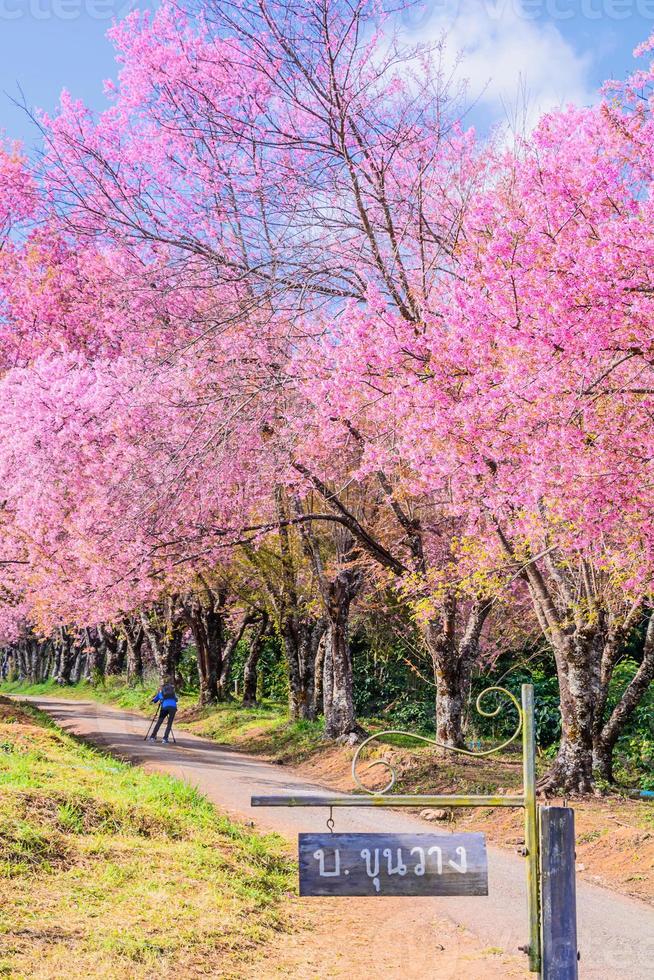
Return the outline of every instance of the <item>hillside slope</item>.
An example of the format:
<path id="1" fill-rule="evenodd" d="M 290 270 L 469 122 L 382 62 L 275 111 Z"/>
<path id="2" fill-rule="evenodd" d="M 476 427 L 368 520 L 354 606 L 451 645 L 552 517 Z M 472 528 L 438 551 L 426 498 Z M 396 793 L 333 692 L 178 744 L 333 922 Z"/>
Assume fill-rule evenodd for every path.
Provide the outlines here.
<path id="1" fill-rule="evenodd" d="M 207 976 L 238 977 L 276 931 L 287 926 L 281 903 L 291 885 L 290 864 L 277 837 L 258 835 L 223 817 L 199 792 L 170 776 L 151 774 L 107 757 L 60 732 L 37 711 L 0 700 L 0 874 L 2 881 L 0 976 L 51 978 Z"/>

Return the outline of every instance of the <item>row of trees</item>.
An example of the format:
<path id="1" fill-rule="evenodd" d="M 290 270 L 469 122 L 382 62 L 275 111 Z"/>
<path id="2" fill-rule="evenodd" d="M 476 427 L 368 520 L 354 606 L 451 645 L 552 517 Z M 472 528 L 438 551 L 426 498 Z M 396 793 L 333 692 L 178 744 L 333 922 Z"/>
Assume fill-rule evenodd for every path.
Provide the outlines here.
<path id="1" fill-rule="evenodd" d="M 225 606 L 227 594 L 221 587 L 214 594 L 207 586 L 204 604 L 198 595 L 168 599 L 161 606 L 142 610 L 139 616 L 126 617 L 117 623 L 74 630 L 59 628 L 45 637 L 26 630 L 3 650 L 2 678 L 20 679 L 32 684 L 41 683 L 51 678 L 64 685 L 77 683 L 83 679 L 97 683 L 111 676 L 125 675 L 129 683 L 142 683 L 148 673 L 157 673 L 160 677 L 179 676 L 181 656 L 187 639 L 192 636 L 196 653 L 200 700 L 203 705 L 229 700 L 232 695 L 232 662 L 237 646 L 247 633 L 249 651 L 243 674 L 242 694 L 245 703 L 254 706 L 257 700 L 257 663 L 269 634 L 269 619 L 265 610 L 258 612 L 251 610 L 236 623 Z"/>
<path id="2" fill-rule="evenodd" d="M 123 662 L 137 676 L 145 650 L 163 674 L 175 666 L 187 635 L 195 642 L 203 702 L 226 696 L 230 660 L 241 637 L 250 637 L 250 690 L 265 633 L 273 629 L 284 648 L 292 716 L 313 717 L 322 705 L 328 737 L 358 738 L 360 732 L 353 706 L 349 619 L 392 622 L 429 654 L 436 689 L 435 728 L 442 743 L 460 746 L 472 670 L 483 659 L 539 633 L 552 650 L 560 689 L 563 736 L 545 787 L 588 792 L 597 771 L 609 778 L 616 739 L 654 677 L 652 489 L 654 334 L 652 330 L 652 69 L 607 87 L 597 107 L 553 112 L 509 147 L 503 133 L 481 141 L 465 124 L 465 92 L 448 73 L 443 42 L 429 47 L 403 34 L 396 6 L 363 0 L 211 0 L 195 13 L 165 3 L 153 14 L 133 13 L 111 30 L 121 69 L 107 110 L 98 117 L 65 93 L 55 118 L 40 117 L 43 158 L 28 163 L 14 147 L 0 155 L 0 359 L 0 591 L 4 646 L 26 674 L 50 667 L 65 682 L 84 664 Z M 610 681 L 626 642 L 641 636 L 640 668 L 611 713 L 606 710 Z"/>

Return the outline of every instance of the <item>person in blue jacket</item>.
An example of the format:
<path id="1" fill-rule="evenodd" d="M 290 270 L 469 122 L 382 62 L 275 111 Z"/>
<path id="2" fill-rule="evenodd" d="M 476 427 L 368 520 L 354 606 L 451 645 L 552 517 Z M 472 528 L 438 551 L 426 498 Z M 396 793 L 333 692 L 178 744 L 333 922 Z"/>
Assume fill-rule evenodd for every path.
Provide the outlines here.
<path id="1" fill-rule="evenodd" d="M 177 699 L 173 679 L 169 677 L 152 700 L 153 704 L 160 704 L 160 711 L 154 728 L 149 738 L 150 741 L 155 741 L 160 727 L 165 719 L 167 719 L 167 723 L 162 742 L 168 744 L 169 739 L 174 719 L 177 709 Z"/>

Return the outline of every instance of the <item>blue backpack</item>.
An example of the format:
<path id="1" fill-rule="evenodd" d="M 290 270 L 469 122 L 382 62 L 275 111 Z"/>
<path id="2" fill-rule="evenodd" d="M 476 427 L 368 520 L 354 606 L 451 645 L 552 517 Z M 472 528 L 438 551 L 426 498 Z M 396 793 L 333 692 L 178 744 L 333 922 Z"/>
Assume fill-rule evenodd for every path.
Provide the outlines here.
<path id="1" fill-rule="evenodd" d="M 172 701 L 177 702 L 176 694 L 174 686 L 171 684 L 164 684 L 161 689 L 162 703 L 168 701 Z"/>

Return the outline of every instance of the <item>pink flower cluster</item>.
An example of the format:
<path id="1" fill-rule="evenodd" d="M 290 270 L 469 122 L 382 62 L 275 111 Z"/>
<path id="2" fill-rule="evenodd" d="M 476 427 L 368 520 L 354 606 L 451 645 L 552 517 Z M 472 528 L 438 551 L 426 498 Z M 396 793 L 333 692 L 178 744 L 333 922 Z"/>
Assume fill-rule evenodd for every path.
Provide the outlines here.
<path id="1" fill-rule="evenodd" d="M 307 471 L 333 487 L 351 487 L 375 508 L 373 480 L 386 473 L 396 492 L 431 516 L 424 529 L 431 565 L 445 581 L 490 581 L 505 558 L 497 533 L 518 559 L 554 548 L 591 559 L 627 594 L 650 590 L 654 568 L 654 237 L 652 67 L 608 87 L 598 106 L 550 113 L 511 152 L 464 129 L 454 93 L 444 97 L 439 66 L 427 52 L 413 54 L 414 77 L 401 70 L 382 26 L 363 48 L 340 48 L 335 66 L 305 45 L 303 63 L 294 67 L 271 20 L 250 43 L 164 3 L 154 14 L 132 14 L 111 30 L 121 70 L 108 109 L 99 118 L 66 94 L 54 119 L 44 118 L 48 145 L 42 169 L 32 168 L 16 148 L 0 149 L 0 593 L 0 632 L 9 637 L 27 619 L 41 629 L 110 620 L 189 582 L 195 573 L 229 561 L 234 549 L 274 523 L 276 487 L 307 496 L 312 490 Z"/>

